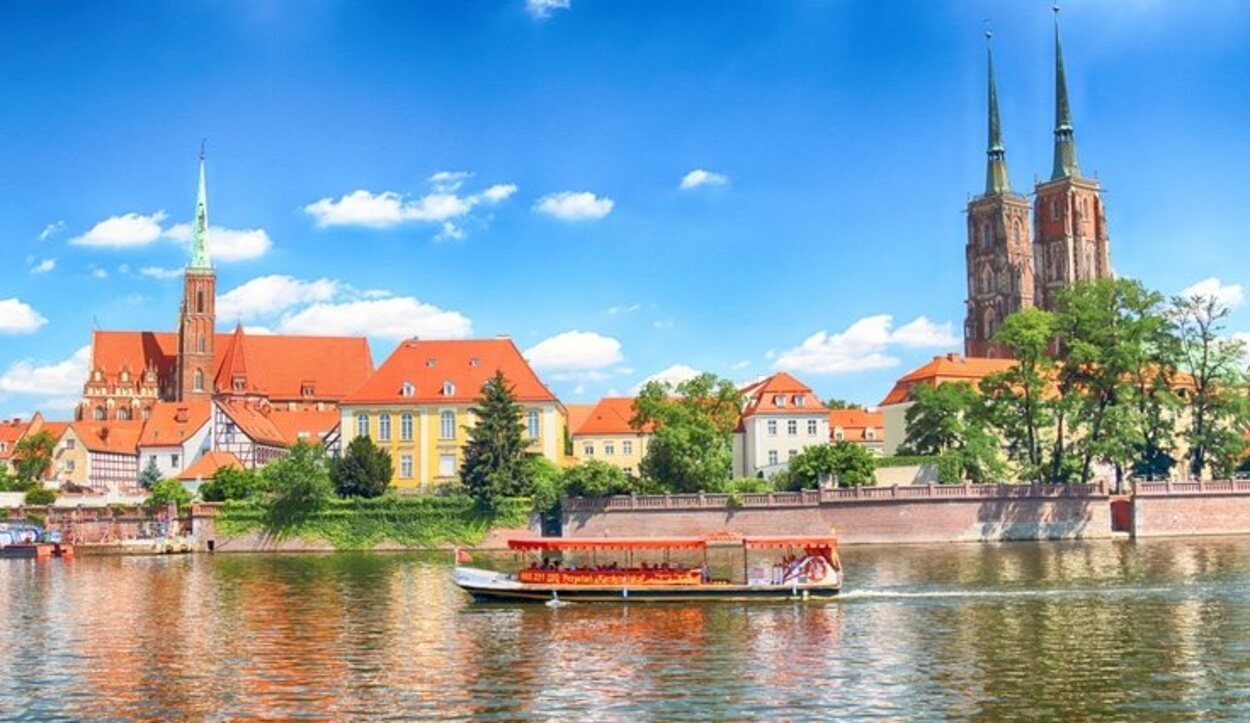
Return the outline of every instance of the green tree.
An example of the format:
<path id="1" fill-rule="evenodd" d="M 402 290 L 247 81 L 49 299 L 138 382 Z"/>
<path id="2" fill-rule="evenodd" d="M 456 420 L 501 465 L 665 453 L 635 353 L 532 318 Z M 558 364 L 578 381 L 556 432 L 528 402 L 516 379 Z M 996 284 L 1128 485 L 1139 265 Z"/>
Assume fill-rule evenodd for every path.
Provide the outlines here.
<path id="1" fill-rule="evenodd" d="M 307 519 L 322 509 L 333 494 L 324 448 L 320 445 L 312 445 L 301 441 L 294 445 L 286 456 L 267 465 L 260 472 L 262 482 L 269 491 L 269 505 L 270 527 L 280 530 Z"/>
<path id="2" fill-rule="evenodd" d="M 18 484 L 18 480 L 9 470 L 6 464 L 0 463 L 0 492 L 9 491 L 15 489 Z"/>
<path id="3" fill-rule="evenodd" d="M 178 480 L 166 479 L 160 481 L 153 485 L 146 504 L 149 509 L 155 510 L 163 508 L 172 502 L 176 504 L 177 509 L 181 511 L 190 503 L 192 496 Z"/>
<path id="4" fill-rule="evenodd" d="M 12 458 L 19 484 L 26 488 L 37 484 L 46 477 L 52 465 L 52 459 L 56 441 L 49 432 L 43 431 L 22 437 L 14 447 Z"/>
<path id="5" fill-rule="evenodd" d="M 968 479 L 974 482 L 988 482 L 1000 477 L 1005 472 L 999 456 L 999 443 L 987 427 L 991 416 L 985 402 L 968 383 L 952 383 L 933 385 L 920 385 L 913 391 L 913 405 L 905 412 L 906 430 L 905 447 L 919 455 L 946 457 L 949 465 L 956 465 L 959 480 Z"/>
<path id="6" fill-rule="evenodd" d="M 1250 420 L 1246 402 L 1247 381 L 1243 365 L 1245 350 L 1243 343 L 1226 337 L 1226 321 L 1231 309 L 1215 295 L 1194 295 L 1187 298 L 1175 298 L 1172 303 L 1172 316 L 1177 326 L 1182 370 L 1189 375 L 1190 392 L 1186 411 L 1189 423 L 1185 435 L 1188 446 L 1188 469 L 1191 476 L 1200 478 L 1206 471 L 1223 472 L 1234 465 L 1246 445 L 1241 434 Z"/>
<path id="7" fill-rule="evenodd" d="M 613 495 L 629 494 L 636 490 L 630 478 L 620 468 L 602 461 L 592 459 L 564 470 L 561 482 L 565 495 L 583 497 L 601 497 Z"/>
<path id="8" fill-rule="evenodd" d="M 1049 354 L 1054 334 L 1054 315 L 1036 308 L 1030 308 L 1008 316 L 994 339 L 1011 350 L 1016 363 L 1007 369 L 988 376 L 980 384 L 990 425 L 1002 435 L 1008 457 L 1018 465 L 1022 479 L 1041 482 L 1046 476 L 1044 438 L 1053 423 L 1053 413 L 1047 398 L 1047 390 L 1052 380 L 1055 366 Z"/>
<path id="9" fill-rule="evenodd" d="M 264 490 L 260 476 L 255 470 L 224 466 L 216 470 L 211 480 L 203 484 L 199 490 L 200 497 L 206 502 L 220 502 L 230 500 L 252 499 L 260 496 Z"/>
<path id="10" fill-rule="evenodd" d="M 705 373 L 675 385 L 657 381 L 647 382 L 635 400 L 636 415 L 630 424 L 639 429 L 648 423 L 655 427 L 640 469 L 643 479 L 657 490 L 669 492 L 719 491 L 728 482 L 732 465 L 731 435 L 736 427 L 741 406 L 741 395 L 733 382 Z"/>
<path id="11" fill-rule="evenodd" d="M 479 421 L 469 431 L 469 440 L 465 447 L 460 473 L 462 482 L 480 507 L 487 509 L 496 509 L 500 501 L 508 497 L 529 496 L 534 488 L 529 476 L 531 469 L 526 463 L 528 444 L 522 419 L 523 408 L 517 403 L 513 389 L 502 372 L 498 371 L 483 387 L 482 394 L 471 411 Z"/>
<path id="12" fill-rule="evenodd" d="M 24 501 L 25 505 L 42 506 L 51 505 L 56 501 L 57 495 L 56 491 L 43 487 L 36 487 L 29 490 L 25 493 Z"/>
<path id="13" fill-rule="evenodd" d="M 330 476 L 337 494 L 342 497 L 362 497 L 367 498 L 378 497 L 385 493 L 390 484 L 393 472 L 391 456 L 389 452 L 377 446 L 369 436 L 358 436 L 351 441 L 342 457 L 331 461 L 330 466 Z"/>
<path id="14" fill-rule="evenodd" d="M 163 477 L 158 467 L 154 456 L 149 458 L 147 464 L 140 472 L 138 476 L 138 483 L 140 487 L 147 490 L 151 490 Z"/>
<path id="15" fill-rule="evenodd" d="M 842 410 L 846 409 L 855 410 L 863 410 L 864 406 L 860 404 L 852 402 L 839 398 L 830 398 L 824 402 L 824 406 L 831 410 Z"/>
<path id="16" fill-rule="evenodd" d="M 856 486 L 871 484 L 875 478 L 875 458 L 867 449 L 846 441 L 810 446 L 797 453 L 789 462 L 788 467 L 791 473 L 789 481 L 791 488 L 813 488 L 823 479 L 828 479 L 843 487 Z"/>

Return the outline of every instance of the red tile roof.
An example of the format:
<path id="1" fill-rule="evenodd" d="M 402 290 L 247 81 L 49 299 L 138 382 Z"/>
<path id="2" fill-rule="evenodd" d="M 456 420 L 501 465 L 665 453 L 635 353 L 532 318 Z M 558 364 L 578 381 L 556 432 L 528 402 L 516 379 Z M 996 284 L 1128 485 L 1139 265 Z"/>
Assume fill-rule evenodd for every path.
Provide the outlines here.
<path id="1" fill-rule="evenodd" d="M 138 441 L 142 432 L 144 422 L 136 420 L 99 422 L 91 421 L 78 421 L 70 423 L 70 427 L 86 449 L 93 452 L 133 455 L 137 454 Z"/>
<path id="2" fill-rule="evenodd" d="M 963 382 L 975 385 L 982 379 L 992 374 L 1009 368 L 1015 364 L 1015 360 L 998 358 L 965 358 L 958 354 L 953 353 L 945 355 L 936 356 L 928 363 L 900 378 L 881 403 L 882 406 L 903 403 L 910 399 L 912 389 L 918 384 L 936 385 L 947 382 Z"/>
<path id="3" fill-rule="evenodd" d="M 214 341 L 214 377 L 218 391 L 229 392 L 232 388 L 232 370 L 243 368 L 248 391 L 262 393 L 275 400 L 297 400 L 305 397 L 302 387 L 311 383 L 313 399 L 339 400 L 368 379 L 373 370 L 372 358 L 366 338 L 361 337 L 326 337 L 246 334 L 239 327 L 232 333 L 216 333 Z M 110 380 L 124 368 L 137 376 L 149 367 L 155 369 L 160 377 L 169 378 L 176 372 L 177 334 L 169 332 L 94 331 L 93 336 L 92 369 L 99 368 Z"/>
<path id="4" fill-rule="evenodd" d="M 243 469 L 243 465 L 239 461 L 236 456 L 229 452 L 208 451 L 186 469 L 178 475 L 177 479 L 187 481 L 206 480 L 212 478 L 217 470 L 224 467 L 235 469 Z"/>
<path id="5" fill-rule="evenodd" d="M 830 435 L 832 440 L 837 429 L 842 429 L 844 441 L 859 442 L 866 441 L 865 429 L 872 428 L 876 430 L 876 441 L 883 440 L 884 415 L 879 411 L 871 411 L 859 409 L 840 409 L 829 411 L 829 417 Z"/>
<path id="6" fill-rule="evenodd" d="M 567 414 L 567 427 L 571 435 L 579 428 L 586 421 L 597 406 L 597 404 L 567 404 L 565 407 Z"/>
<path id="7" fill-rule="evenodd" d="M 30 427 L 30 422 L 19 419 L 7 419 L 0 422 L 0 460 L 9 459 L 12 455 L 14 447 Z"/>
<path id="8" fill-rule="evenodd" d="M 301 440 L 317 444 L 340 423 L 340 413 L 336 407 L 320 410 L 313 408 L 304 408 L 293 410 L 240 399 L 224 399 L 217 402 L 218 406 L 236 423 L 242 432 L 255 442 L 274 446 L 289 447 Z"/>
<path id="9" fill-rule="evenodd" d="M 591 413 L 581 425 L 573 430 L 572 434 L 577 436 L 594 435 L 626 435 L 653 432 L 654 425 L 650 423 L 637 430 L 629 424 L 636 413 L 634 406 L 634 398 L 626 397 L 609 397 L 601 400 L 593 409 Z"/>
<path id="10" fill-rule="evenodd" d="M 184 402 L 157 402 L 151 408 L 139 440 L 139 447 L 159 446 L 178 446 L 201 429 L 209 421 L 211 410 L 210 402 L 206 401 Z"/>
<path id="11" fill-rule="evenodd" d="M 823 413 L 826 409 L 810 388 L 791 375 L 785 372 L 779 372 L 768 377 L 750 384 L 742 389 L 745 402 L 741 418 L 745 418 L 759 414 L 786 414 Z M 777 404 L 777 398 L 785 398 L 782 405 Z M 799 404 L 795 403 L 796 398 L 803 400 Z"/>
<path id="12" fill-rule="evenodd" d="M 556 396 L 542 383 L 510 338 L 473 340 L 410 340 L 402 342 L 371 378 L 343 400 L 342 404 L 428 404 L 451 403 L 469 404 L 476 401 L 485 382 L 500 369 L 514 389 L 515 397 L 522 402 L 557 402 Z M 411 396 L 405 396 L 403 390 L 406 383 L 413 385 Z M 451 386 L 448 393 L 444 394 L 444 386 L 449 382 Z"/>
<path id="13" fill-rule="evenodd" d="M 216 402 L 222 410 L 239 428 L 244 434 L 254 442 L 275 446 L 285 446 L 285 437 L 270 418 L 268 405 L 257 403 L 242 399 L 224 399 Z"/>

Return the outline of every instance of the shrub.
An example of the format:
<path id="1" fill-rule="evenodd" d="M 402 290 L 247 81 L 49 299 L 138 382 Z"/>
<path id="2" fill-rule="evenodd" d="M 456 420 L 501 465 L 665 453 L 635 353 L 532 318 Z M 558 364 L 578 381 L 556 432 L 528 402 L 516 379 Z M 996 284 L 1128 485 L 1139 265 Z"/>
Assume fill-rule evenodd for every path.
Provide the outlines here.
<path id="1" fill-rule="evenodd" d="M 268 465 L 261 470 L 261 477 L 271 494 L 268 511 L 271 525 L 277 531 L 304 520 L 322 508 L 333 494 L 333 490 L 323 447 L 300 442 L 291 448 L 287 456 Z"/>
<path id="2" fill-rule="evenodd" d="M 342 458 L 332 460 L 330 464 L 330 476 L 337 494 L 342 497 L 360 497 L 369 498 L 381 496 L 390 485 L 393 472 L 391 454 L 387 451 L 380 448 L 367 436 L 359 436 L 352 440 Z"/>
<path id="3" fill-rule="evenodd" d="M 147 501 L 148 508 L 154 510 L 161 508 L 172 502 L 176 504 L 178 511 L 183 510 L 190 503 L 192 496 L 178 480 L 166 479 L 155 484 L 152 489 Z"/>
<path id="4" fill-rule="evenodd" d="M 57 497 L 56 491 L 42 487 L 38 487 L 25 492 L 24 503 L 27 505 L 44 506 L 53 504 Z"/>
<path id="5" fill-rule="evenodd" d="M 264 490 L 262 480 L 255 470 L 226 467 L 221 467 L 214 474 L 211 480 L 200 487 L 199 492 L 201 499 L 208 502 L 221 502 L 229 500 L 238 500 L 258 497 Z"/>
<path id="6" fill-rule="evenodd" d="M 963 465 L 962 461 L 957 453 L 947 453 L 937 457 L 938 482 L 942 484 L 961 484 L 963 481 Z"/>

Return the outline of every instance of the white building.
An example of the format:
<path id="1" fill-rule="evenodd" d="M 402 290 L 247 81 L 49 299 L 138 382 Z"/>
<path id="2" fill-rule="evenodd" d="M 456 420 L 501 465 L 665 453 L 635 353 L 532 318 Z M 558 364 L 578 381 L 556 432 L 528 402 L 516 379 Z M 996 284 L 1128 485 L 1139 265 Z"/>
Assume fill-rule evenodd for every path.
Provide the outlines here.
<path id="1" fill-rule="evenodd" d="M 829 412 L 808 386 L 785 372 L 780 372 L 743 388 L 744 404 L 737 431 L 733 437 L 734 477 L 768 477 L 786 468 L 790 459 L 807 447 L 830 442 Z"/>

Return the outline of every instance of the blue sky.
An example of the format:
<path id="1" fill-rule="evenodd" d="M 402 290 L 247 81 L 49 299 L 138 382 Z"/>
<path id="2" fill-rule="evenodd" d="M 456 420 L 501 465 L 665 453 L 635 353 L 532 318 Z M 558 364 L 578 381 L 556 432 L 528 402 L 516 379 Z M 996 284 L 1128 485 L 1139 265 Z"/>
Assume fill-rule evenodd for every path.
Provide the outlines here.
<path id="1" fill-rule="evenodd" d="M 649 375 L 689 366 L 743 380 L 786 367 L 821 393 L 875 404 L 897 376 L 936 354 L 959 349 L 965 291 L 963 207 L 984 186 L 984 19 L 991 18 L 1011 182 L 1021 191 L 1050 169 L 1053 87 L 1052 21 L 1048 2 L 649 2 L 496 0 L 492 2 L 188 2 L 11 3 L 0 34 L 0 403 L 5 415 L 42 408 L 62 417 L 79 390 L 90 328 L 174 329 L 199 142 L 208 138 L 209 204 L 223 328 L 369 334 L 379 364 L 402 336 L 511 335 L 566 402 L 628 392 Z M 1115 270 L 1171 294 L 1205 279 L 1239 304 L 1250 220 L 1250 6 L 1231 0 L 1197 3 L 1070 1 L 1061 16 L 1081 167 L 1104 181 Z M 1233 331 L 1250 331 L 1250 317 L 1240 310 Z"/>

